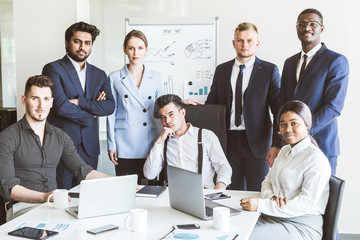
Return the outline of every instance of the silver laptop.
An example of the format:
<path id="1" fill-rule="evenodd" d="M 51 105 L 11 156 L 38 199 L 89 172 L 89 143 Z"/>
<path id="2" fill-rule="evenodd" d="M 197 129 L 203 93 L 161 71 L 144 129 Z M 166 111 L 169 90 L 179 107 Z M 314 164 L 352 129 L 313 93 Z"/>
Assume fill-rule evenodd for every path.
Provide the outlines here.
<path id="1" fill-rule="evenodd" d="M 168 181 L 170 204 L 172 208 L 179 210 L 186 213 L 204 220 L 212 220 L 212 208 L 220 206 L 227 207 L 223 205 L 218 203 L 204 198 L 203 187 L 203 182 L 202 175 L 197 173 L 186 170 L 172 166 L 168 165 L 167 169 Z M 240 210 L 235 209 L 228 207 L 230 211 L 230 215 L 235 215 L 240 213 Z"/>
<path id="2" fill-rule="evenodd" d="M 130 211 L 134 206 L 135 196 L 137 184 L 137 175 L 128 175 L 122 176 L 87 180 L 83 180 L 80 184 L 79 205 L 74 207 L 67 208 L 66 211 L 78 219 L 85 218 L 121 213 Z"/>

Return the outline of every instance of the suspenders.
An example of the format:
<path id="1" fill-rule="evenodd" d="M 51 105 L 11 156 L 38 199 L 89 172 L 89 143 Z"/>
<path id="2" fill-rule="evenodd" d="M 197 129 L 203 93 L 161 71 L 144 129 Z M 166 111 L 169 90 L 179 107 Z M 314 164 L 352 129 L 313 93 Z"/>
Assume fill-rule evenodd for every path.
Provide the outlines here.
<path id="1" fill-rule="evenodd" d="M 202 128 L 199 128 L 198 135 L 198 173 L 201 174 L 202 174 L 203 157 L 202 139 Z"/>
<path id="2" fill-rule="evenodd" d="M 199 128 L 198 135 L 198 173 L 201 174 L 202 174 L 203 157 L 202 138 L 202 128 Z M 164 145 L 164 149 L 163 153 L 164 159 L 164 176 L 159 178 L 161 184 L 162 181 L 163 183 L 166 187 L 167 183 L 167 164 L 168 166 L 167 159 L 167 145 L 169 137 L 165 140 Z"/>

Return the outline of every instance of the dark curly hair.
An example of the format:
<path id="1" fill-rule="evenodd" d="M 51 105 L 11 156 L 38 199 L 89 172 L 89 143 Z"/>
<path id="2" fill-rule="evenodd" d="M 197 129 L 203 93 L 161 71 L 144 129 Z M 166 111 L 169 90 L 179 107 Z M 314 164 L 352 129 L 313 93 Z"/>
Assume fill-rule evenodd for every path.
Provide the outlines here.
<path id="1" fill-rule="evenodd" d="M 94 25 L 89 24 L 84 22 L 78 22 L 73 24 L 66 30 L 65 35 L 65 40 L 68 42 L 70 42 L 71 37 L 75 35 L 73 34 L 77 31 L 87 32 L 91 34 L 92 36 L 92 42 L 94 42 L 96 38 L 100 33 L 100 30 Z"/>

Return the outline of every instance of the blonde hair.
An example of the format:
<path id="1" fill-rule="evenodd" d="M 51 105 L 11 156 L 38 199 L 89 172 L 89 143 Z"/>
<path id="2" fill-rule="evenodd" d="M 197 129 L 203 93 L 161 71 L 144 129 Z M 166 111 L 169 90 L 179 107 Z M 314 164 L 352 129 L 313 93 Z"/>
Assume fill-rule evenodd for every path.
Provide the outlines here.
<path id="1" fill-rule="evenodd" d="M 258 33 L 258 31 L 256 25 L 252 23 L 246 22 L 242 22 L 244 23 L 240 23 L 237 27 L 236 26 L 235 33 L 238 31 L 240 31 L 253 30 L 257 33 Z"/>

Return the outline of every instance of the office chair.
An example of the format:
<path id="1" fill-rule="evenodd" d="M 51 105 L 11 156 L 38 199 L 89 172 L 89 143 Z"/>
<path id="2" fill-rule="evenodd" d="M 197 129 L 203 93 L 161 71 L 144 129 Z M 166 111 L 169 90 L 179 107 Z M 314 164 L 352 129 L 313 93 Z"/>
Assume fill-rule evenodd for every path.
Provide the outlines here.
<path id="1" fill-rule="evenodd" d="M 337 226 L 340 213 L 340 210 L 343 193 L 344 188 L 345 184 L 345 181 L 338 178 L 334 176 L 331 176 L 329 184 L 330 184 L 330 191 L 328 203 L 323 218 L 324 222 L 323 227 L 323 235 L 322 239 L 325 240 L 336 240 L 337 238 Z"/>
<path id="2" fill-rule="evenodd" d="M 227 141 L 226 118 L 226 105 L 215 105 L 209 104 L 207 105 L 185 105 L 184 107 L 186 111 L 186 115 L 185 116 L 186 122 L 190 122 L 194 126 L 201 128 L 208 129 L 212 131 L 216 134 L 219 139 L 221 145 L 226 156 L 227 148 Z M 163 185 L 165 178 L 165 172 L 163 168 L 159 175 L 159 180 L 146 180 L 142 181 L 142 184 L 147 185 Z M 213 177 L 216 179 L 216 176 Z"/>
<path id="3" fill-rule="evenodd" d="M 6 217 L 5 204 L 1 196 L 0 199 L 0 225 L 4 224 L 5 222 L 6 224 Z"/>
<path id="4" fill-rule="evenodd" d="M 219 139 L 221 145 L 226 156 L 227 150 L 227 141 L 226 118 L 226 105 L 218 105 L 208 104 L 206 105 L 185 105 L 186 113 L 185 117 L 187 122 L 190 122 L 194 126 L 201 128 L 208 129 L 212 131 L 216 134 Z"/>

